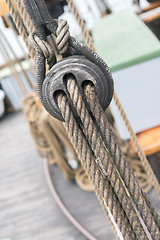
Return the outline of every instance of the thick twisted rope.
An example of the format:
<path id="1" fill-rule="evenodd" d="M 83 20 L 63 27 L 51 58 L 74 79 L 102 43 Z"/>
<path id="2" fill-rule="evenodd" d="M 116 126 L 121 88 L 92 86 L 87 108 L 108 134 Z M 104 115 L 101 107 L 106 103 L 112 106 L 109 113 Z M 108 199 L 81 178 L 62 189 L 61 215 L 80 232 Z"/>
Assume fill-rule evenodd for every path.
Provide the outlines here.
<path id="1" fill-rule="evenodd" d="M 62 112 L 62 114 L 65 120 L 64 126 L 76 151 L 77 155 L 81 161 L 83 168 L 85 169 L 90 180 L 95 186 L 95 190 L 99 189 L 98 196 L 101 192 L 101 198 L 104 202 L 105 210 L 106 212 L 106 206 L 108 206 L 110 210 L 110 211 L 114 218 L 125 240 L 126 239 L 135 239 L 131 230 L 132 228 L 129 223 L 125 213 L 124 212 L 118 200 L 112 187 L 108 181 L 102 177 L 98 167 L 97 166 L 95 162 L 95 157 L 84 135 L 84 134 L 75 120 L 69 106 L 66 96 L 63 93 L 58 96 L 57 102 L 58 100 L 58 105 Z"/>
<path id="2" fill-rule="evenodd" d="M 114 91 L 114 100 L 120 113 L 125 124 L 133 142 L 136 148 L 137 152 L 145 171 L 147 174 L 152 185 L 155 189 L 159 197 L 160 197 L 160 185 L 149 163 L 141 147 L 135 134 L 126 115 L 122 105 L 116 93 Z M 92 50 L 96 51 L 94 44 L 93 39 L 91 35 L 88 36 L 89 33 L 82 18 L 81 17 L 73 0 L 67 0 L 68 3 L 73 13 L 77 20 L 78 24 L 79 24 L 84 37 L 86 41 L 86 45 L 90 47 Z"/>
<path id="3" fill-rule="evenodd" d="M 160 187 L 157 179 L 154 174 L 144 153 L 141 148 L 137 138 L 132 128 L 120 102 L 115 92 L 114 95 L 114 99 L 117 106 L 123 119 L 124 123 L 125 123 L 132 140 L 135 144 L 138 155 L 147 174 L 148 175 L 153 187 L 154 187 L 157 192 L 157 193 L 160 197 Z M 15 23 L 27 46 L 29 50 L 30 54 L 33 59 L 35 59 L 35 53 L 31 47 L 28 44 L 27 40 L 28 36 L 19 16 L 12 3 L 11 0 L 6 0 L 6 2 L 13 18 Z M 90 48 L 95 50 L 94 43 L 93 45 L 93 40 L 85 26 L 84 22 L 81 18 L 73 1 L 74 0 L 68 0 L 68 2 L 70 6 L 72 11 L 81 27 L 81 29 L 86 40 L 86 43 Z M 16 4 L 19 9 L 21 9 L 21 15 L 24 20 L 29 18 L 27 13 L 25 9 L 22 5 L 21 1 L 17 0 L 15 0 Z M 27 20 L 27 21 L 26 28 L 28 25 L 28 31 L 31 31 L 33 28 L 31 23 L 30 25 L 30 20 Z"/>
<path id="4" fill-rule="evenodd" d="M 134 175 L 132 170 L 129 168 L 127 160 L 125 159 L 111 130 L 108 124 L 103 111 L 99 103 L 98 104 L 98 99 L 94 93 L 94 88 L 92 88 L 87 92 L 91 92 L 90 101 L 90 108 L 94 117 L 97 122 L 97 125 L 100 129 L 97 130 L 96 127 L 91 119 L 89 114 L 86 108 L 82 98 L 75 81 L 72 81 L 72 87 L 69 91 L 69 86 L 68 89 L 69 93 L 75 107 L 81 120 L 87 134 L 87 139 L 89 139 L 92 149 L 95 153 L 99 163 L 103 165 L 102 159 L 105 159 L 104 167 L 102 171 L 104 171 L 107 163 L 107 171 L 109 168 L 109 172 L 104 172 L 108 178 L 111 177 L 111 183 L 114 188 L 117 183 L 115 179 L 116 177 L 116 171 L 114 167 L 114 164 L 116 165 L 119 172 L 123 180 L 133 199 L 134 203 L 135 203 L 140 214 L 153 238 L 154 239 L 160 237 L 158 228 L 157 223 L 151 213 L 149 208 L 145 201 L 142 193 L 138 183 Z M 106 153 L 105 156 L 105 148 L 102 148 L 103 144 L 105 144 L 115 164 L 112 163 Z M 119 196 L 119 200 L 121 201 L 121 194 L 127 198 L 125 195 L 125 189 L 122 194 L 122 191 Z M 118 189 L 123 189 L 123 183 L 121 186 L 121 182 L 119 182 Z M 112 176 L 112 171 L 114 172 L 114 176 Z M 101 137 L 104 141 L 102 143 Z M 119 192 L 116 193 L 119 194 Z M 131 211 L 131 205 L 130 208 Z"/>
<path id="5" fill-rule="evenodd" d="M 68 25 L 66 20 L 60 19 L 58 21 L 57 35 L 56 39 L 56 43 L 58 50 L 61 55 L 65 54 L 68 50 L 68 43 L 70 35 L 69 30 L 69 25 Z"/>
<path id="6" fill-rule="evenodd" d="M 88 96 L 90 107 L 92 113 L 97 113 L 94 116 L 100 131 L 104 142 L 107 147 L 114 162 L 120 174 L 136 205 L 141 215 L 149 229 L 153 229 L 151 225 L 150 228 L 147 222 L 148 220 L 148 215 L 149 214 L 143 213 L 147 211 L 147 207 L 151 212 L 157 225 L 160 229 L 160 220 L 159 216 L 155 211 L 151 203 L 146 195 L 141 189 L 139 186 L 138 182 L 134 175 L 133 170 L 131 169 L 127 160 L 123 154 L 119 146 L 116 138 L 113 133 L 100 105 L 95 93 L 94 87 L 90 85 L 91 86 L 88 85 L 86 89 L 86 94 L 87 92 L 86 99 Z M 98 124 L 99 122 L 102 124 Z"/>
<path id="7" fill-rule="evenodd" d="M 119 177 L 118 173 L 114 167 L 114 165 L 108 156 L 108 153 L 105 148 L 100 148 L 100 146 L 104 144 L 103 143 L 100 137 L 98 138 L 99 142 L 98 141 L 99 147 L 94 148 L 93 145 L 94 147 L 92 140 L 92 135 L 90 135 L 90 132 L 87 132 L 85 127 L 85 134 L 87 134 L 87 137 L 93 148 L 92 149 L 96 157 L 95 161 L 97 162 L 98 168 L 98 170 L 100 166 L 103 176 L 108 177 L 115 192 L 124 209 L 129 220 L 137 237 L 143 237 L 143 239 L 147 239 L 147 236 L 138 218 L 134 208 L 131 204 L 125 188 L 123 185 L 122 181 Z M 159 234 L 159 230 L 154 221 L 154 219 L 151 214 L 147 211 L 146 212 L 151 215 L 149 215 L 148 220 L 143 215 L 143 219 L 148 229 L 148 230 L 153 238 L 158 240 L 160 238 Z M 104 167 L 106 163 L 104 163 L 104 159 L 107 159 L 109 167 L 109 170 L 108 170 L 104 168 Z M 119 192 L 120 188 L 121 186 L 122 192 Z M 112 176 L 112 171 L 109 171 L 112 169 L 113 170 L 113 174 Z M 135 219 L 133 219 L 133 215 L 135 215 Z M 95 136 L 98 137 L 98 134 L 97 136 L 95 131 Z M 144 205 L 144 202 L 139 203 Z M 148 210 L 145 205 L 145 210 Z M 77 137 L 76 135 L 73 137 Z M 117 179 L 119 179 L 118 183 Z M 124 200 L 123 198 L 124 195 Z"/>
<path id="8" fill-rule="evenodd" d="M 24 24 L 26 29 L 27 29 L 28 34 L 29 34 L 34 31 L 34 28 L 30 18 L 29 17 L 29 16 L 21 0 L 14 0 L 15 3 L 18 11 L 22 20 Z"/>

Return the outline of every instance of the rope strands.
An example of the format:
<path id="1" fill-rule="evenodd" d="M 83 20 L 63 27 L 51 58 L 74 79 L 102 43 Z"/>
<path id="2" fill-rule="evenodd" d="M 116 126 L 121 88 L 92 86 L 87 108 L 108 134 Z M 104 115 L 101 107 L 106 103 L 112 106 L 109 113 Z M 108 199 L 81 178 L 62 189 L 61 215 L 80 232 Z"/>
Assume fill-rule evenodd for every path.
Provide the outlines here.
<path id="1" fill-rule="evenodd" d="M 96 51 L 92 38 L 89 32 L 86 28 L 85 24 L 79 13 L 75 4 L 73 0 L 67 0 L 68 3 L 71 9 L 71 10 L 75 17 L 80 27 L 85 40 L 86 45 L 93 50 Z"/>
<path id="2" fill-rule="evenodd" d="M 101 107 L 96 97 L 94 88 L 92 86 L 88 86 L 86 90 L 86 92 L 90 93 L 90 96 L 87 97 L 90 98 L 90 108 L 92 112 L 97 113 L 94 116 L 102 136 L 104 142 L 107 147 L 114 162 L 117 167 L 118 171 L 119 171 L 122 178 L 133 199 L 136 204 L 138 209 L 141 214 L 141 217 L 144 213 L 144 207 L 145 205 L 149 208 L 151 208 L 151 204 L 149 200 L 145 197 L 147 200 L 146 204 L 143 199 L 144 195 L 142 191 L 139 187 L 138 181 L 137 181 L 131 168 L 130 168 L 127 160 L 121 151 L 121 150 L 115 137 L 113 134 Z M 158 224 L 157 218 L 158 216 L 153 213 L 153 215 L 157 224 Z M 148 214 L 147 216 L 143 215 L 146 218 L 146 222 L 148 219 Z M 143 201 L 143 204 L 139 204 L 140 202 L 142 203 Z M 102 123 L 98 125 L 99 122 Z M 150 229 L 152 228 L 151 226 Z"/>
<path id="3" fill-rule="evenodd" d="M 46 41 L 42 40 L 37 36 L 35 32 L 33 32 L 29 35 L 28 40 L 29 44 L 35 48 L 37 52 L 39 52 L 43 54 L 46 59 L 49 66 L 53 66 L 53 65 L 56 61 L 54 52 L 51 47 Z"/>
<path id="4" fill-rule="evenodd" d="M 159 197 L 160 197 L 160 185 L 149 163 L 142 149 L 141 148 L 137 138 L 132 128 L 128 119 L 121 103 L 115 91 L 114 94 L 113 98 L 120 113 L 125 124 L 133 142 L 136 148 L 138 155 L 146 173 L 147 174 L 152 185 L 155 189 Z M 87 46 L 88 46 L 95 51 L 96 51 L 95 47 L 94 46 L 94 42 L 92 36 L 88 37 L 88 30 L 87 30 L 83 20 L 80 15 L 76 6 L 73 0 L 67 0 L 72 12 L 76 18 L 78 23 L 79 24 L 84 37 L 86 41 Z"/>
<path id="5" fill-rule="evenodd" d="M 6 34 L 2 34 L 4 33 L 0 30 L 0 34 L 4 40 L 7 46 L 7 48 L 9 48 L 16 61 L 20 67 L 21 70 L 25 77 L 31 88 L 33 88 L 32 82 L 31 81 L 27 73 L 27 72 L 24 68 L 22 64 L 20 59 L 17 57 L 10 44 L 5 35 Z M 25 89 L 25 85 L 23 88 Z M 23 83 L 22 84 L 23 86 Z"/>
<path id="6" fill-rule="evenodd" d="M 24 6 L 25 5 L 23 5 L 21 0 L 14 0 L 16 6 L 19 14 L 22 20 L 25 25 L 25 27 L 28 33 L 29 34 L 34 31 L 34 28 L 32 23 Z"/>
<path id="7" fill-rule="evenodd" d="M 27 55 L 29 54 L 25 52 L 27 51 L 25 50 L 23 45 L 18 37 L 18 34 L 14 26 L 12 21 L 11 20 L 8 15 L 7 16 L 2 6 L 0 4 L 0 10 L 3 14 L 3 16 L 7 24 L 12 30 L 15 36 L 20 48 L 23 53 L 25 58 L 29 64 L 30 68 L 32 72 L 33 76 L 35 76 L 35 71 L 31 58 Z M 32 88 L 32 83 L 30 85 Z"/>
<path id="8" fill-rule="evenodd" d="M 135 237 L 132 237 L 132 232 L 129 230 L 132 229 L 120 204 L 117 198 L 113 189 L 108 181 L 102 177 L 100 182 L 100 177 L 101 175 L 99 169 L 95 163 L 95 157 L 88 144 L 83 132 L 81 130 L 79 126 L 75 120 L 69 106 L 66 96 L 63 93 L 59 95 L 57 99 L 59 108 L 62 110 L 62 114 L 65 120 L 64 126 L 69 136 L 77 155 L 81 161 L 83 167 L 86 171 L 87 175 L 88 175 L 91 182 L 96 186 L 94 190 L 99 189 L 99 182 L 104 189 L 104 185 L 106 184 L 106 186 L 103 192 L 101 192 L 101 199 L 103 199 L 105 208 L 107 210 L 106 206 L 110 207 L 110 211 L 115 219 L 115 221 L 117 224 L 125 240 L 126 239 L 135 239 Z M 98 195 L 100 196 L 100 194 L 98 191 Z"/>
<path id="9" fill-rule="evenodd" d="M 51 68 L 46 77 L 46 59 L 44 54 L 40 51 L 36 50 L 37 56 L 36 62 L 37 72 L 37 84 L 39 96 L 43 105 L 49 113 L 53 116 L 64 121 L 64 125 L 81 163 L 93 185 L 100 201 L 106 212 L 110 212 L 114 219 L 125 240 L 136 239 L 141 239 L 145 240 L 149 239 L 156 240 L 160 240 L 160 235 L 159 218 L 146 195 L 144 194 L 126 160 L 122 153 L 105 117 L 104 112 L 111 100 L 113 95 L 113 83 L 109 68 L 99 56 L 88 48 L 71 37 L 69 37 L 69 42 L 67 38 L 68 47 L 70 47 L 83 56 L 71 56 L 56 64 Z M 50 34 L 54 34 L 56 37 L 58 24 L 62 24 L 64 22 L 59 23 L 51 18 L 43 0 L 39 1 L 31 0 L 24 0 L 27 10 L 32 19 L 41 41 L 46 40 L 48 29 Z M 80 16 L 77 15 L 83 31 L 85 32 L 84 23 L 80 21 Z M 87 44 L 91 44 L 92 38 L 88 37 Z M 36 15 L 33 13 L 36 6 Z M 75 10 L 75 15 L 78 11 L 72 6 Z M 85 81 L 90 80 L 91 84 Z M 68 68 L 71 64 L 72 68 Z M 58 34 L 61 34 L 59 30 Z"/>
<path id="10" fill-rule="evenodd" d="M 31 58 L 35 61 L 36 56 L 35 55 L 35 50 L 31 47 L 29 46 L 28 41 L 28 31 L 27 33 L 26 29 L 23 24 L 22 20 L 19 15 L 19 14 L 13 5 L 12 1 L 10 0 L 5 0 L 6 3 L 13 19 L 16 26 L 16 27 L 21 35 L 29 51 Z"/>
<path id="11" fill-rule="evenodd" d="M 61 55 L 65 54 L 68 50 L 68 44 L 70 35 L 69 30 L 69 25 L 66 23 L 68 22 L 62 19 L 59 19 L 58 22 L 57 35 L 56 39 L 56 43 L 58 50 Z"/>
<path id="12" fill-rule="evenodd" d="M 144 168 L 149 178 L 152 183 L 152 185 L 155 189 L 159 197 L 160 197 L 160 186 L 158 181 L 147 159 L 139 143 L 136 135 L 135 135 L 131 125 L 123 108 L 122 104 L 121 104 L 119 99 L 116 93 L 114 93 L 114 100 L 119 111 L 125 124 L 133 142 L 135 146 L 139 157 L 141 161 L 142 165 Z"/>
<path id="13" fill-rule="evenodd" d="M 95 153 L 97 161 L 100 166 L 102 173 L 106 175 L 108 179 L 113 177 L 111 181 L 112 186 L 115 187 L 115 193 L 116 191 L 116 183 L 118 191 L 117 194 L 119 194 L 121 188 L 121 192 L 119 196 L 119 199 L 123 207 L 123 203 L 121 201 L 122 196 L 125 196 L 125 190 L 122 194 L 123 184 L 117 183 L 118 175 L 116 178 L 116 170 L 115 172 L 115 176 L 112 176 L 114 170 L 114 166 L 111 162 L 109 158 L 107 160 L 107 153 L 105 156 L 105 148 L 102 147 L 104 143 L 114 162 L 115 166 L 117 166 L 119 173 L 124 181 L 124 183 L 129 191 L 133 200 L 136 205 L 138 210 L 146 225 L 154 240 L 155 239 L 160 237 L 158 227 L 154 225 L 154 221 L 149 209 L 144 199 L 138 184 L 134 175 L 131 169 L 127 166 L 127 162 L 124 158 L 123 154 L 121 152 L 117 142 L 113 135 L 105 118 L 105 114 L 101 111 L 101 107 L 95 94 L 94 93 L 94 88 L 88 89 L 87 92 L 91 93 L 90 100 L 90 109 L 97 123 L 97 128 L 102 127 L 99 132 L 94 126 L 94 122 L 90 118 L 89 114 L 85 107 L 85 105 L 76 85 L 75 79 L 73 80 L 72 87 L 70 91 L 68 86 L 69 93 L 74 105 L 76 109 L 87 134 L 87 138 L 90 142 L 92 149 Z M 107 130 L 109 133 L 109 139 L 106 140 L 107 136 Z M 107 144 L 112 145 L 113 149 Z M 101 143 L 101 137 L 104 140 Z M 104 164 L 102 159 L 105 159 Z M 119 154 L 114 154 L 117 152 Z M 131 212 L 131 205 L 130 210 Z M 127 199 L 127 193 L 126 196 Z"/>
<path id="14" fill-rule="evenodd" d="M 9 55 L 7 50 L 4 44 L 0 38 L 1 53 L 2 53 L 4 58 L 6 62 L 8 62 L 11 68 L 11 73 L 12 71 L 13 76 L 15 79 L 22 92 L 23 95 L 26 95 L 27 94 L 27 90 L 24 84 L 21 80 L 19 73 L 18 73 L 16 68 L 15 65 L 11 59 L 10 55 Z M 0 34 L 2 37 L 3 33 L 0 29 Z"/>

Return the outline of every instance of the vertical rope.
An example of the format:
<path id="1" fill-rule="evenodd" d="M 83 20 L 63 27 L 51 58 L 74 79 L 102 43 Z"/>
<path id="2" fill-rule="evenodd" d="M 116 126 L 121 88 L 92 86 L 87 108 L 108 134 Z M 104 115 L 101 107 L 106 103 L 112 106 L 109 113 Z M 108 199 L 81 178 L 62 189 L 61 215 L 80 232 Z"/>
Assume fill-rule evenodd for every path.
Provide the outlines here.
<path id="1" fill-rule="evenodd" d="M 137 208 L 151 235 L 155 239 L 160 237 L 159 229 L 155 220 L 145 200 L 138 183 L 132 171 L 127 164 L 127 160 L 125 159 L 115 138 L 108 124 L 107 120 L 103 111 L 100 105 L 97 97 L 95 93 L 94 87 L 91 86 L 85 91 L 89 93 L 86 97 L 89 103 L 90 109 L 93 115 L 95 120 L 92 120 L 88 111 L 85 106 L 83 99 L 79 91 L 75 80 L 68 80 L 67 84 L 67 88 L 70 94 L 70 98 L 71 98 L 83 125 L 86 133 L 86 137 L 90 143 L 90 145 L 95 153 L 96 157 L 100 159 L 100 163 L 104 157 L 105 161 L 104 165 L 105 173 L 116 193 L 123 207 L 123 201 L 121 201 L 123 197 L 127 199 L 128 195 L 123 187 L 125 185 Z M 118 183 L 118 174 L 116 177 L 116 173 L 117 169 L 119 174 L 123 180 L 123 184 L 121 178 Z M 107 156 L 107 152 L 111 156 L 112 160 Z M 132 204 L 130 204 L 129 208 L 131 212 Z M 127 217 L 130 219 L 130 213 Z M 107 151 L 105 150 L 104 145 L 107 149 Z M 115 184 L 118 187 L 114 188 Z M 134 208 L 132 215 L 134 215 Z M 128 213 L 126 210 L 126 214 Z"/>
<path id="2" fill-rule="evenodd" d="M 85 24 L 78 11 L 76 5 L 75 5 L 73 0 L 67 0 L 68 3 L 71 9 L 71 10 L 73 13 L 80 27 L 85 40 L 86 45 L 91 48 L 91 49 L 95 51 L 96 50 L 91 36 L 85 25 Z"/>
<path id="3" fill-rule="evenodd" d="M 121 115 L 129 133 L 133 142 L 134 143 L 139 157 L 141 161 L 145 171 L 149 177 L 149 179 L 152 185 L 155 189 L 159 197 L 160 197 L 160 185 L 149 163 L 143 151 L 133 130 L 128 119 L 120 101 L 115 91 L 114 96 L 114 100 Z M 77 20 L 78 24 L 79 24 L 84 37 L 86 41 L 87 46 L 91 48 L 92 50 L 96 51 L 94 46 L 93 39 L 90 35 L 88 36 L 89 33 L 85 26 L 84 22 L 79 14 L 75 4 L 73 0 L 67 0 L 68 3 L 73 13 Z"/>
<path id="4" fill-rule="evenodd" d="M 33 63 L 31 59 L 26 52 L 23 45 L 22 44 L 19 38 L 18 39 L 18 34 L 14 26 L 12 21 L 11 20 L 8 15 L 7 16 L 2 6 L 0 4 L 0 10 L 3 14 L 3 16 L 7 24 L 12 30 L 15 36 L 20 48 L 21 48 L 21 50 L 23 53 L 25 58 L 28 62 L 30 66 L 30 68 L 32 72 L 33 76 L 35 76 L 35 69 L 33 65 Z"/>
<path id="5" fill-rule="evenodd" d="M 21 0 L 14 0 L 15 3 L 18 11 L 23 22 L 27 30 L 28 34 L 32 33 L 34 31 L 34 27 L 25 8 L 25 6 L 23 5 Z"/>
<path id="6" fill-rule="evenodd" d="M 21 90 L 23 95 L 26 95 L 27 94 L 27 90 L 25 86 L 21 80 L 21 79 L 18 72 L 17 71 L 14 64 L 9 55 L 6 48 L 1 39 L 0 40 L 1 51 L 3 55 L 5 60 L 10 64 L 11 70 L 12 73 L 17 83 Z M 0 30 L 0 35 L 2 35 L 2 33 Z"/>
<path id="7" fill-rule="evenodd" d="M 126 126 L 133 142 L 134 142 L 138 155 L 145 170 L 152 183 L 152 185 L 155 189 L 159 197 L 160 197 L 160 186 L 158 181 L 147 159 L 139 143 L 136 135 L 135 135 L 130 123 L 125 112 L 121 103 L 120 102 L 116 93 L 114 93 L 114 100 L 119 111 Z"/>
<path id="8" fill-rule="evenodd" d="M 97 193 L 101 200 L 100 202 L 105 202 L 101 205 L 105 208 L 105 212 L 108 214 L 106 210 L 106 205 L 107 206 L 109 207 L 110 211 L 114 218 L 125 240 L 127 240 L 136 239 L 131 226 L 129 223 L 125 213 L 120 203 L 117 198 L 115 193 L 111 185 L 108 180 L 103 178 L 95 162 L 95 157 L 92 152 L 84 135 L 79 126 L 74 118 L 69 106 L 66 96 L 62 94 L 59 94 L 57 98 L 58 104 L 59 107 L 65 120 L 64 125 L 65 128 L 70 138 L 72 144 L 77 154 L 77 155 L 81 161 L 83 167 L 87 173 L 88 176 L 90 180 L 95 187 L 95 191 L 99 190 Z M 102 190 L 100 193 L 100 188 Z M 144 239 L 146 239 L 145 236 Z"/>
<path id="9" fill-rule="evenodd" d="M 82 156 L 82 162 L 88 161 L 88 158 L 85 158 L 86 152 L 86 146 L 84 146 L 84 141 L 83 143 L 82 138 L 83 132 L 79 131 L 77 127 L 80 127 L 77 125 L 76 127 L 76 121 L 73 121 L 73 117 L 69 111 L 69 106 L 67 105 L 67 101 L 63 96 L 63 100 L 61 97 L 61 102 L 59 102 L 59 97 L 58 100 L 59 107 L 60 105 L 61 104 L 61 110 L 63 104 L 64 109 L 62 110 L 62 114 L 66 121 L 65 125 L 66 124 L 71 138 L 75 140 L 76 138 L 77 142 L 74 148 L 80 148 L 78 153 Z M 108 177 L 112 177 L 110 179 L 115 191 L 123 207 L 124 208 L 126 209 L 126 213 L 138 237 L 138 238 L 143 237 L 143 239 L 147 239 L 147 237 L 144 232 L 142 227 L 136 227 L 141 225 L 140 224 L 137 217 L 137 214 L 134 214 L 134 210 L 132 207 L 132 212 L 129 204 L 129 200 L 126 192 L 125 197 L 124 199 L 123 197 L 119 191 L 123 188 L 123 187 L 122 183 L 120 186 L 120 182 L 117 182 L 116 177 L 118 180 L 118 173 L 115 177 L 109 172 L 106 173 L 108 173 Z M 152 216 L 151 218 L 149 214 L 149 219 L 150 220 L 146 221 L 150 231 L 153 238 L 158 240 L 159 238 L 159 233 L 157 227 L 152 220 Z M 79 14 L 78 14 L 76 18 L 79 22 L 80 25 L 81 23 L 81 28 L 86 39 L 86 45 L 90 44 L 90 47 L 94 49 L 94 45 L 92 45 L 92 40 L 91 36 L 85 35 L 85 25 Z M 99 168 L 97 170 L 94 164 L 96 160 L 96 158 L 92 165 L 91 160 L 93 160 L 93 157 L 91 153 L 87 153 L 90 157 L 90 161 L 89 166 L 90 167 L 86 166 L 86 170 L 88 167 L 88 171 L 91 169 L 94 174 L 98 174 Z M 94 153 L 96 157 L 101 153 L 102 155 L 101 156 L 103 160 L 103 157 L 107 158 L 107 156 L 105 153 L 104 149 L 101 151 L 93 148 L 92 150 Z M 13 7 L 13 6 L 10 0 L 6 0 L 6 2 L 10 2 L 11 8 Z M 15 12 L 15 8 L 14 10 L 12 9 L 14 15 L 13 19 L 15 18 L 16 20 Z M 26 29 L 22 29 L 22 33 L 23 32 L 27 33 Z M 113 171 L 114 166 L 115 165 L 111 164 L 111 168 Z M 129 236 L 127 235 L 128 234 L 124 235 L 125 239 Z M 111 198 L 111 202 L 114 203 L 113 198 Z M 98 188 L 100 183 L 96 183 Z M 68 3 L 74 1 L 68 0 L 68 1 Z M 145 211 L 145 214 L 148 214 L 148 211 Z M 75 5 L 71 7 L 75 9 Z M 72 130 L 69 126 L 73 126 Z M 77 137 L 77 133 L 79 133 L 78 138 Z M 97 182 L 99 179 L 99 177 L 97 177 Z M 17 24 L 19 24 L 18 20 L 17 19 Z M 75 16 L 76 14 L 76 10 L 74 10 L 75 12 Z M 120 216 L 122 216 L 121 214 L 118 218 L 118 221 Z M 134 238 L 127 238 L 129 239 L 133 239 Z M 75 133 L 73 129 L 75 129 Z M 125 208 L 125 204 L 127 207 Z M 135 217 L 136 219 L 132 218 Z M 89 131 L 88 134 L 90 134 Z M 90 137 L 90 135 L 87 136 Z M 105 181 L 106 183 L 106 178 Z M 146 215 L 145 218 L 146 220 Z M 109 170 L 110 171 L 110 167 Z"/>
<path id="10" fill-rule="evenodd" d="M 28 32 L 26 30 L 20 17 L 19 14 L 16 9 L 15 9 L 11 0 L 5 0 L 6 3 L 13 19 L 17 28 L 23 39 L 29 51 L 30 55 L 35 62 L 36 60 L 36 58 L 34 49 L 31 47 L 29 45 L 27 39 L 28 41 Z"/>

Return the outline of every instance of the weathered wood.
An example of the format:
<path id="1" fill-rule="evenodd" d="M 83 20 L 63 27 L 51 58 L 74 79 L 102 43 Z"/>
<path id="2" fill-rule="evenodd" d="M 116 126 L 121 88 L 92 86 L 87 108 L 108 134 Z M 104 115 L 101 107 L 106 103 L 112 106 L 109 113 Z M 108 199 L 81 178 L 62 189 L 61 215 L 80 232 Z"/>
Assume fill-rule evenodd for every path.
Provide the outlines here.
<path id="1" fill-rule="evenodd" d="M 160 126 L 157 126 L 157 127 L 147 130 L 138 134 L 137 135 L 138 140 L 142 149 L 146 155 L 150 155 L 155 153 L 159 151 L 160 151 Z M 134 144 L 133 143 L 131 139 L 130 141 L 132 146 L 135 151 L 136 151 Z"/>
<path id="2" fill-rule="evenodd" d="M 59 240 L 83 240 L 85 239 L 68 221 L 64 216 L 52 197 L 45 180 L 43 165 L 42 160 L 37 153 L 30 135 L 26 120 L 21 112 L 17 113 L 11 114 L 0 120 L 0 204 L 0 239 L 7 238 L 19 240 L 52 240 L 50 239 Z M 79 189 L 75 183 L 66 180 L 57 167 L 51 166 L 52 177 L 55 184 L 56 188 L 62 199 L 73 215 L 75 215 L 80 222 L 99 239 L 102 240 L 110 239 L 112 240 L 116 239 L 110 224 L 101 208 L 97 199 L 93 192 L 85 192 Z M 160 203 L 154 191 L 150 193 L 151 200 L 158 210 L 160 210 Z"/>
<path id="3" fill-rule="evenodd" d="M 4 119 L 0 120 L 0 205 L 0 239 L 7 238 L 19 240 L 48 240 L 52 239 L 57 240 L 71 240 L 75 239 L 80 240 L 86 239 L 70 224 L 56 204 L 50 193 L 44 176 L 43 163 L 42 159 L 37 153 L 30 135 L 26 120 L 21 112 L 19 113 L 7 115 Z M 77 218 L 85 227 L 96 235 L 100 239 L 116 239 L 111 226 L 108 220 L 103 212 L 95 195 L 93 192 L 90 193 L 80 190 L 74 182 L 67 181 L 56 166 L 51 166 L 52 175 L 58 192 L 66 205 Z"/>

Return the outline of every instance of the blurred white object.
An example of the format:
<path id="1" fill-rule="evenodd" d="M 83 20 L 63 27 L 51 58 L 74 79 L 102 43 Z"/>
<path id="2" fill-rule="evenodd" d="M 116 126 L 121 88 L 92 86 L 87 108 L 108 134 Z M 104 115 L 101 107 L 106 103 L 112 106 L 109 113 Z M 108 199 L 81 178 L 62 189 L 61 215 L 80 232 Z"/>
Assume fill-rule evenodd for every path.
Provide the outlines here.
<path id="1" fill-rule="evenodd" d="M 4 91 L 0 90 L 0 117 L 2 117 L 4 113 L 5 109 L 4 104 L 4 99 L 5 95 Z"/>

